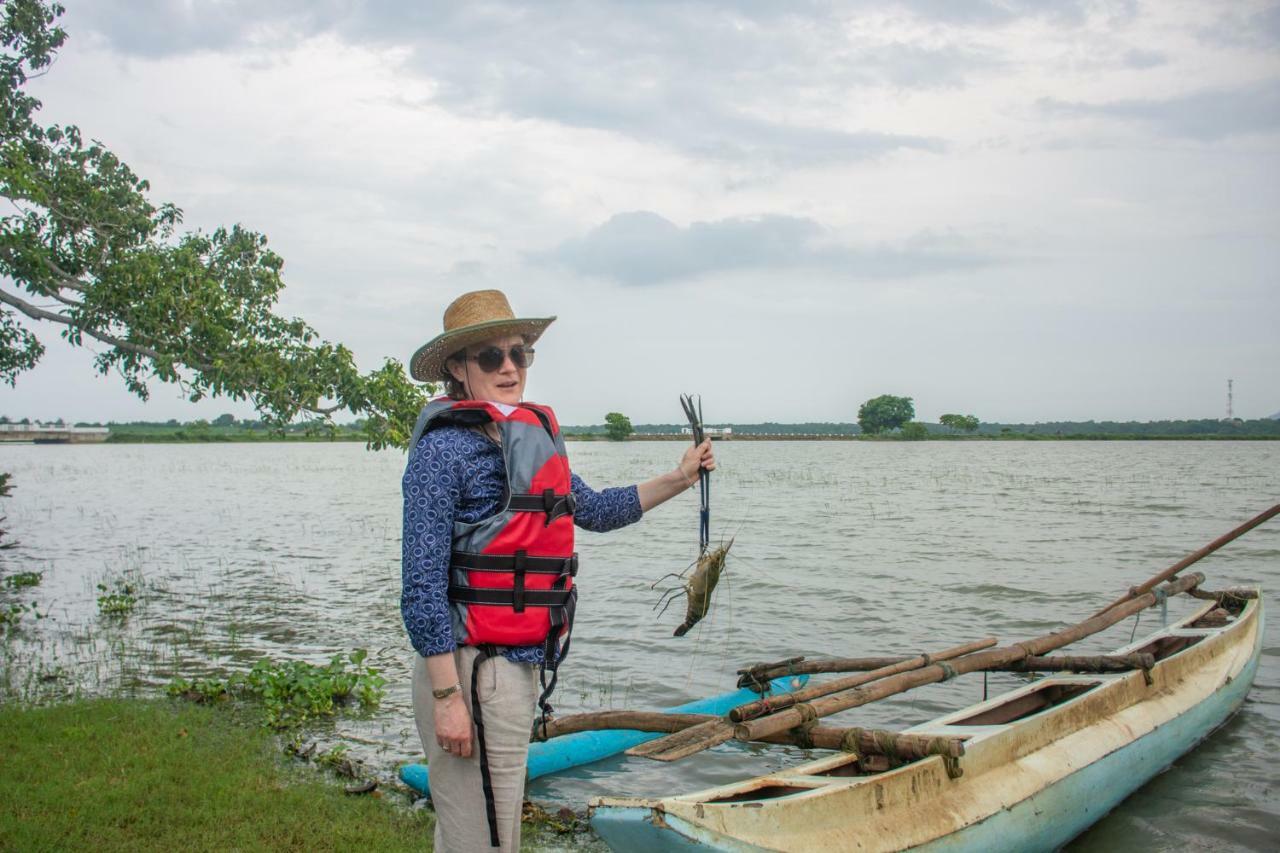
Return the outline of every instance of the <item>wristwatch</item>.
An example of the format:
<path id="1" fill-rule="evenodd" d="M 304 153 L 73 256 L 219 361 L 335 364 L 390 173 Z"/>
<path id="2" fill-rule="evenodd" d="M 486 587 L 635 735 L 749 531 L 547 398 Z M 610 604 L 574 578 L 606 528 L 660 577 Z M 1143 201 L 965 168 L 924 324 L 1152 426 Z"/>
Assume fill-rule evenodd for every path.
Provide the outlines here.
<path id="1" fill-rule="evenodd" d="M 455 683 L 454 685 L 440 689 L 432 689 L 432 693 L 435 699 L 441 700 L 461 691 L 461 683 Z"/>

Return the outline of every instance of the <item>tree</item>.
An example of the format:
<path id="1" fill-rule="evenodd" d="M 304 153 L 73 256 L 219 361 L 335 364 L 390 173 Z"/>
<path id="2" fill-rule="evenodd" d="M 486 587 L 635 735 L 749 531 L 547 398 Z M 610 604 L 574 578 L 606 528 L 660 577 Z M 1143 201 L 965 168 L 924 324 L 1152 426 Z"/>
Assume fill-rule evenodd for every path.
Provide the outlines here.
<path id="1" fill-rule="evenodd" d="M 858 423 L 863 433 L 874 435 L 902 427 L 914 417 L 914 409 L 912 398 L 895 396 L 886 394 L 870 399 L 863 403 L 858 412 Z"/>
<path id="2" fill-rule="evenodd" d="M 225 413 L 220 415 L 212 421 L 212 426 L 217 427 L 227 427 L 232 426 L 236 423 L 236 419 L 233 414 Z"/>
<path id="3" fill-rule="evenodd" d="M 628 417 L 618 412 L 610 412 L 605 416 L 606 434 L 610 440 L 620 441 L 625 439 L 634 432 L 632 424 Z"/>
<path id="4" fill-rule="evenodd" d="M 913 421 L 903 425 L 900 430 L 900 434 L 903 439 L 910 440 L 922 440 L 927 438 L 928 432 L 926 426 L 922 423 Z"/>
<path id="5" fill-rule="evenodd" d="M 211 395 L 248 400 L 277 430 L 300 417 L 326 423 L 340 409 L 364 416 L 369 447 L 404 446 L 425 392 L 410 382 L 398 361 L 387 358 L 381 367 L 362 376 L 345 346 L 324 341 L 302 319 L 280 317 L 273 311 L 282 287 L 283 260 L 268 248 L 266 237 L 237 225 L 180 234 L 181 210 L 170 204 L 155 204 L 148 199 L 149 185 L 98 141 L 87 142 L 73 125 L 41 127 L 36 118 L 42 104 L 22 89 L 29 78 L 45 73 L 68 36 L 56 23 L 63 6 L 43 0 L 6 0 L 0 17 L 0 192 L 9 203 L 0 219 L 0 379 L 11 384 L 42 357 L 44 346 L 31 328 L 57 328 L 68 345 L 100 344 L 94 363 L 99 372 L 119 371 L 131 392 L 147 400 L 151 381 L 177 384 L 192 402 Z"/>
<path id="6" fill-rule="evenodd" d="M 967 433 L 971 433 L 977 430 L 980 424 L 979 419 L 974 415 L 944 414 L 939 420 L 942 425 L 954 431 L 962 431 Z"/>

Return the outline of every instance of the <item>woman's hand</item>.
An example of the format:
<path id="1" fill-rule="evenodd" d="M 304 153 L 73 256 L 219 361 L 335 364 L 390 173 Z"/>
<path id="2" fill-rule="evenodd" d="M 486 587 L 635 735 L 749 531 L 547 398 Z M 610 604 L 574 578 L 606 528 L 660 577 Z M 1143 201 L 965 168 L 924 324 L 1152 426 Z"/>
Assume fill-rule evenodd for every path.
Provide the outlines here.
<path id="1" fill-rule="evenodd" d="M 710 439 L 706 439 L 700 444 L 686 450 L 677 468 L 652 479 L 638 484 L 637 491 L 642 510 L 646 512 L 696 485 L 698 481 L 698 472 L 703 469 L 710 471 L 717 468 Z"/>
<path id="2" fill-rule="evenodd" d="M 455 692 L 444 699 L 436 700 L 434 709 L 435 733 L 437 741 L 445 751 L 462 758 L 469 758 L 472 752 L 472 723 L 470 715 L 460 692 Z"/>
<path id="3" fill-rule="evenodd" d="M 711 438 L 706 438 L 701 444 L 691 447 L 685 451 L 678 467 L 690 487 L 697 482 L 699 470 L 704 469 L 708 471 L 713 471 L 716 467 Z"/>

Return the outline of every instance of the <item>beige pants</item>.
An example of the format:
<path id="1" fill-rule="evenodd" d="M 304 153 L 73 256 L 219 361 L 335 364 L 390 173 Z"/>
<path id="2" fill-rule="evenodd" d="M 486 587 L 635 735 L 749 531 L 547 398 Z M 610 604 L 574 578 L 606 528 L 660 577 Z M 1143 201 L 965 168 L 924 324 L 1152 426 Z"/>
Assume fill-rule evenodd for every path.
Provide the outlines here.
<path id="1" fill-rule="evenodd" d="M 499 654 L 481 663 L 478 687 L 501 846 L 492 848 L 481 778 L 478 741 L 473 740 L 472 756 L 467 760 L 443 751 L 435 737 L 434 702 L 424 657 L 417 654 L 413 670 L 413 701 L 416 723 L 428 759 L 431 796 L 437 819 L 434 842 L 437 853 L 467 853 L 496 850 L 518 852 L 520 845 L 520 819 L 526 776 L 526 759 L 538 692 L 537 665 L 512 663 Z M 474 647 L 462 647 L 454 652 L 465 702 L 474 721 L 471 692 L 472 666 L 478 652 Z"/>

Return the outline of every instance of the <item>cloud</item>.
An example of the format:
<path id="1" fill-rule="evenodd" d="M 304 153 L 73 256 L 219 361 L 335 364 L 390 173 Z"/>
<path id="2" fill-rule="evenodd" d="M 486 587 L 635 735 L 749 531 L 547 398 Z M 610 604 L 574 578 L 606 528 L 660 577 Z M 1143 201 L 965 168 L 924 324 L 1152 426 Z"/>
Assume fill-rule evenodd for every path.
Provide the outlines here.
<path id="1" fill-rule="evenodd" d="M 74 39 L 81 35 L 82 24 L 108 41 L 117 52 L 149 59 L 201 51 L 218 51 L 239 49 L 249 44 L 266 40 L 292 43 L 319 32 L 331 24 L 342 5 L 336 0 L 276 0 L 268 4 L 249 0 L 225 0 L 215 3 L 192 3 L 179 0 L 102 0 L 73 6 L 62 22 Z"/>
<path id="2" fill-rule="evenodd" d="M 964 86 L 969 76 L 999 63 L 986 49 L 937 39 L 914 41 L 900 31 L 891 36 L 847 30 L 861 7 L 836 8 L 824 3 L 588 3 L 563 6 L 505 2 L 424 4 L 373 0 L 353 7 L 330 0 L 313 4 L 297 0 L 266 4 L 237 0 L 205 5 L 147 0 L 144 7 L 101 0 L 76 11 L 71 29 L 81 20 L 119 52 L 151 58 L 197 51 L 258 51 L 272 57 L 301 39 L 327 33 L 354 44 L 395 49 L 402 72 L 431 83 L 433 101 L 461 114 L 526 118 L 613 132 L 709 160 L 754 160 L 783 167 L 874 158 L 901 149 L 941 151 L 947 144 L 941 139 L 870 124 L 849 101 L 850 91 L 881 88 L 922 89 Z M 942 14 L 928 4 L 908 3 L 903 8 L 916 18 Z M 1003 4 L 983 4 L 996 14 Z"/>
<path id="3" fill-rule="evenodd" d="M 536 255 L 535 260 L 562 266 L 585 276 L 611 279 L 627 285 L 652 285 L 713 273 L 743 270 L 818 269 L 857 279 L 902 278 L 946 270 L 971 269 L 991 263 L 991 259 L 964 246 L 958 241 L 929 234 L 918 235 L 899 247 L 855 248 L 839 244 L 824 226 L 811 219 L 780 215 L 731 218 L 708 222 L 695 222 L 683 228 L 648 210 L 619 213 L 581 237 L 564 242 L 554 250 Z"/>
<path id="4" fill-rule="evenodd" d="M 1121 63 L 1126 67 L 1141 70 L 1161 66 L 1167 64 L 1169 60 L 1167 56 L 1161 52 L 1134 48 L 1125 52 L 1121 58 Z"/>
<path id="5" fill-rule="evenodd" d="M 1053 99 L 1042 99 L 1038 104 L 1046 111 L 1065 115 L 1096 116 L 1144 125 L 1163 135 L 1209 142 L 1243 134 L 1270 133 L 1280 130 L 1280 79 L 1272 79 L 1250 86 L 1235 89 L 1206 91 L 1168 99 L 1131 99 L 1100 103 L 1071 102 Z"/>
<path id="6" fill-rule="evenodd" d="M 1271 51 L 1280 40 L 1280 3 L 1270 2 L 1260 8 L 1249 8 L 1239 4 L 1220 4 L 1215 20 L 1198 33 L 1199 37 L 1207 41 L 1231 47 L 1244 47 Z"/>

